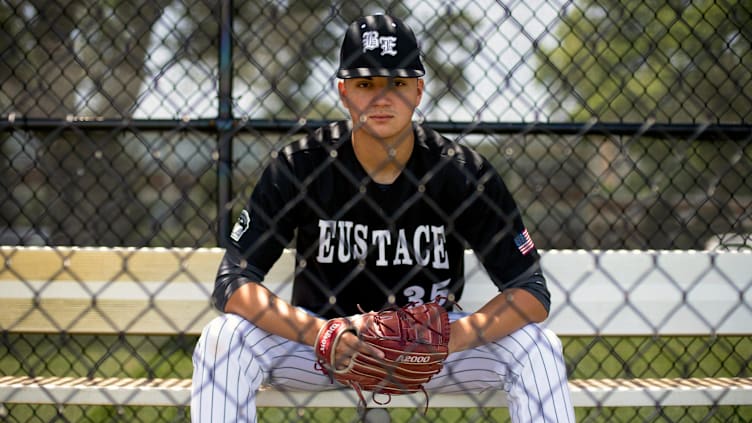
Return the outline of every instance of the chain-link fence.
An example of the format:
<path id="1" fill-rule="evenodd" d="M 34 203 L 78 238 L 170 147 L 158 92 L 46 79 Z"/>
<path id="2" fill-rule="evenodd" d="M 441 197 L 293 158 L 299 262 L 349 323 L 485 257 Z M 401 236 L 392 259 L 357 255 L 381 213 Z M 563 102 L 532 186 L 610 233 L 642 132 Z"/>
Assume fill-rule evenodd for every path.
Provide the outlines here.
<path id="1" fill-rule="evenodd" d="M 344 27 L 359 15 L 384 11 L 403 18 L 418 34 L 427 71 L 425 93 L 415 119 L 482 153 L 501 173 L 538 248 L 545 250 L 750 250 L 752 239 L 752 5 L 742 1 L 651 2 L 635 1 L 415 1 L 370 3 L 299 1 L 172 1 L 102 2 L 72 1 L 0 1 L 0 172 L 3 186 L 0 208 L 0 244 L 14 246 L 219 247 L 269 161 L 272 151 L 329 121 L 346 118 L 334 77 Z M 83 335 L 60 332 L 28 334 L 3 326 L 0 375 L 190 377 L 194 336 Z M 564 336 L 569 377 L 752 377 L 750 334 L 717 336 L 712 330 L 708 336 Z M 1 417 L 10 421 L 170 421 L 187 419 L 185 408 L 64 407 L 6 404 Z M 629 409 L 578 409 L 578 419 L 589 421 L 741 421 L 752 420 L 750 406 L 652 407 Z M 273 409 L 261 411 L 268 421 L 300 419 L 299 410 Z M 433 421 L 474 421 L 471 413 L 439 409 Z M 741 278 L 736 309 L 749 310 L 750 280 Z M 349 410 L 303 416 L 314 421 L 353 419 Z M 4 254 L 2 270 L 14 272 L 13 254 Z M 567 303 L 576 297 L 566 295 L 552 300 Z M 702 275 L 722 272 L 712 264 Z M 656 266 L 656 272 L 671 275 L 671 269 Z M 483 418 L 506 419 L 502 411 Z M 633 289 L 642 288 L 639 280 L 626 283 Z"/>

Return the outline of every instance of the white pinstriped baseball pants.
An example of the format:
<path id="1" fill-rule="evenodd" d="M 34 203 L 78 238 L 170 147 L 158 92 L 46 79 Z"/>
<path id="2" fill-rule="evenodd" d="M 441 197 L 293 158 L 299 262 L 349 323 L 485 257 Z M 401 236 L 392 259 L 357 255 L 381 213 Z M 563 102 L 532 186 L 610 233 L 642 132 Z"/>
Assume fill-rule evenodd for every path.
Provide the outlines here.
<path id="1" fill-rule="evenodd" d="M 205 327 L 194 351 L 193 362 L 194 367 L 191 412 L 192 422 L 256 422 L 255 394 L 262 384 L 270 384 L 283 389 L 317 391 L 336 388 L 327 376 L 314 368 L 315 358 L 312 348 L 265 332 L 237 315 L 225 314 L 214 319 Z M 561 344 L 555 334 L 535 324 L 530 324 L 497 342 L 451 355 L 447 358 L 444 368 L 426 386 L 427 392 L 478 392 L 501 389 L 507 393 L 509 412 L 513 422 L 574 422 L 574 413 L 567 382 Z M 459 317 L 460 313 L 450 313 L 453 319 Z"/>

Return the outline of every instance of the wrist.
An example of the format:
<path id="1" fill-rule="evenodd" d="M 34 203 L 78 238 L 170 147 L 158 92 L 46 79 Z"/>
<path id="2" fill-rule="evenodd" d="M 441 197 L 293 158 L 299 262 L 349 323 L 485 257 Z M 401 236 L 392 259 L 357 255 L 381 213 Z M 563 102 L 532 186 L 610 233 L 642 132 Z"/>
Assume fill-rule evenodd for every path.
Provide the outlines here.
<path id="1" fill-rule="evenodd" d="M 310 329 L 306 331 L 303 337 L 302 342 L 307 345 L 313 346 L 315 347 L 319 333 L 326 324 L 328 320 L 324 319 L 313 317 L 312 324 L 309 325 Z"/>
<path id="2" fill-rule="evenodd" d="M 477 326 L 467 317 L 451 322 L 450 328 L 451 332 L 448 347 L 450 353 L 458 352 L 473 348 L 490 342 L 486 338 L 484 328 Z"/>
<path id="3" fill-rule="evenodd" d="M 450 334 L 448 346 L 448 352 L 449 354 L 463 350 L 462 346 L 461 337 L 463 336 L 463 332 L 462 327 L 458 320 L 450 324 Z"/>

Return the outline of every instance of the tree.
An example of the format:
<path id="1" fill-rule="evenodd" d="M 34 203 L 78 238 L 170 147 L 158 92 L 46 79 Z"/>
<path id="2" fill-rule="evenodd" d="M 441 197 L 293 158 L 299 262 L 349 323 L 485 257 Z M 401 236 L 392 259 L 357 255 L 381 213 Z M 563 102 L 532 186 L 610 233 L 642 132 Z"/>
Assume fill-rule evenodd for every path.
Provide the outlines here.
<path id="1" fill-rule="evenodd" d="M 543 44 L 536 54 L 540 66 L 536 76 L 549 90 L 553 98 L 551 109 L 577 121 L 593 118 L 603 121 L 621 121 L 640 122 L 650 119 L 672 123 L 740 123 L 752 119 L 752 6 L 749 1 L 714 1 L 708 0 L 687 2 L 656 0 L 643 1 L 631 0 L 587 1 L 574 2 L 554 31 L 555 45 Z"/>
<path id="2" fill-rule="evenodd" d="M 171 0 L 144 1 L 134 5 L 130 2 L 50 1 L 35 0 L 30 2 L 4 2 L 0 15 L 6 17 L 2 21 L 3 59 L 0 65 L 0 84 L 3 94 L 0 98 L 0 114 L 16 113 L 20 117 L 65 119 L 73 116 L 131 118 L 144 84 L 146 64 L 152 42 L 152 29 Z M 134 168 L 135 159 L 123 167 L 107 160 L 126 154 L 122 132 L 116 131 L 94 131 L 58 130 L 30 130 L 20 153 L 7 135 L 2 147 L 4 154 L 22 154 L 34 161 L 32 165 L 19 170 L 12 167 L 8 172 L 16 176 L 12 182 L 25 184 L 35 194 L 29 198 L 20 199 L 10 195 L 1 212 L 8 227 L 21 220 L 48 236 L 44 243 L 74 245 L 119 245 L 134 232 L 134 223 L 144 220 L 146 210 L 135 206 L 137 184 L 129 183 L 126 176 L 115 171 L 119 167 Z"/>
<path id="3" fill-rule="evenodd" d="M 549 107 L 553 115 L 573 121 L 696 123 L 747 123 L 752 119 L 752 4 L 748 1 L 703 1 L 621 0 L 591 1 L 577 1 L 565 12 L 553 32 L 555 42 L 543 41 L 536 54 L 539 65 L 536 76 L 552 95 Z M 703 248 L 704 240 L 718 232 L 752 232 L 749 220 L 742 211 L 752 206 L 752 194 L 746 177 L 752 170 L 749 142 L 708 143 L 694 139 L 654 139 L 642 137 L 589 137 L 573 140 L 568 161 L 583 169 L 573 184 L 583 190 L 571 196 L 589 199 L 589 213 L 578 220 L 588 222 L 588 232 L 596 233 L 599 244 L 579 246 L 583 248 Z M 584 228 L 569 228 L 574 236 Z M 608 234 L 615 243 L 604 245 Z"/>

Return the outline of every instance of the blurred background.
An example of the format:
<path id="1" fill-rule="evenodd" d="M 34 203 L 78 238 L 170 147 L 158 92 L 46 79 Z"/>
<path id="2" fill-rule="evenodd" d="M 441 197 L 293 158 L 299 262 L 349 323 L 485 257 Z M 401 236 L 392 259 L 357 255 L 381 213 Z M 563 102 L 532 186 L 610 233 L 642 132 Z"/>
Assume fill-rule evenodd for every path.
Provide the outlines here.
<path id="1" fill-rule="evenodd" d="M 347 24 L 364 13 L 388 12 L 402 18 L 418 33 L 427 67 L 427 92 L 417 117 L 461 142 L 475 146 L 499 168 L 524 211 L 532 235 L 540 248 L 702 249 L 726 240 L 749 245 L 752 220 L 750 125 L 752 110 L 752 5 L 734 1 L 459 1 L 367 2 L 275 1 L 213 2 L 191 1 L 6 1 L 0 1 L 0 139 L 3 188 L 0 206 L 0 243 L 24 245 L 214 246 L 247 197 L 271 150 L 328 120 L 345 118 L 336 95 L 334 74 L 340 41 Z"/>

